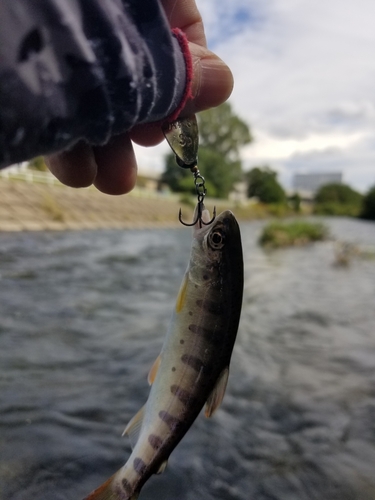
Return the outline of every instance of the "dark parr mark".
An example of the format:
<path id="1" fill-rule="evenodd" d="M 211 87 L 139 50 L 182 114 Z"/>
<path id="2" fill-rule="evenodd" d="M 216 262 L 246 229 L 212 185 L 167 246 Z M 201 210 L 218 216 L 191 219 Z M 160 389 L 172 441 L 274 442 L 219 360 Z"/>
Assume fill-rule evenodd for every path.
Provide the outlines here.
<path id="1" fill-rule="evenodd" d="M 128 480 L 124 478 L 122 481 L 122 486 L 125 492 L 129 495 L 131 495 L 133 493 L 133 489 L 131 485 L 128 481 Z"/>
<path id="2" fill-rule="evenodd" d="M 133 466 L 135 471 L 140 475 L 143 475 L 146 471 L 147 467 L 144 461 L 140 458 L 135 458 L 133 462 Z"/>
<path id="3" fill-rule="evenodd" d="M 184 354 L 181 358 L 181 359 L 183 363 L 188 365 L 198 372 L 200 372 L 203 368 L 204 370 L 204 364 L 202 360 L 196 357 L 186 354 Z"/>
<path id="4" fill-rule="evenodd" d="M 173 416 L 167 412 L 165 411 L 160 411 L 159 413 L 159 417 L 167 424 L 171 431 L 175 430 L 179 425 L 181 423 L 179 419 Z"/>
<path id="5" fill-rule="evenodd" d="M 150 434 L 148 438 L 148 441 L 154 450 L 159 450 L 162 445 L 163 442 L 161 438 L 153 434 Z"/>
<path id="6" fill-rule="evenodd" d="M 196 302 L 197 306 L 210 313 L 215 315 L 219 315 L 223 314 L 224 310 L 224 309 L 221 303 L 218 303 L 211 300 L 206 299 L 204 300 L 197 300 Z"/>
<path id="7" fill-rule="evenodd" d="M 210 340 L 211 337 L 212 339 L 212 333 L 211 331 L 207 329 L 194 324 L 190 324 L 189 327 L 188 327 L 191 332 L 204 337 L 208 340 Z"/>
<path id="8" fill-rule="evenodd" d="M 173 394 L 185 405 L 192 402 L 195 399 L 190 392 L 183 389 L 177 385 L 172 385 L 170 389 L 171 389 L 172 394 Z"/>
<path id="9" fill-rule="evenodd" d="M 184 340 L 182 338 L 180 341 L 180 344 L 184 344 Z"/>

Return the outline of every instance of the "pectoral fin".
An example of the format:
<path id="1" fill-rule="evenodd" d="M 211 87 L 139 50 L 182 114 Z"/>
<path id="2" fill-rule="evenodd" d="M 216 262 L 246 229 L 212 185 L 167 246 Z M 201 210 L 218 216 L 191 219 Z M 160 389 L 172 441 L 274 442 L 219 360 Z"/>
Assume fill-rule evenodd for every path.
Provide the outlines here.
<path id="1" fill-rule="evenodd" d="M 161 355 L 159 355 L 156 359 L 151 368 L 148 375 L 148 381 L 149 385 L 152 385 L 154 381 L 158 370 L 160 365 L 161 359 Z"/>
<path id="2" fill-rule="evenodd" d="M 206 403 L 205 412 L 205 417 L 210 418 L 220 405 L 223 399 L 225 392 L 227 384 L 229 373 L 229 369 L 227 366 L 222 372 L 219 377 L 214 388 L 211 393 Z"/>
<path id="3" fill-rule="evenodd" d="M 144 405 L 129 422 L 126 427 L 122 435 L 128 435 L 131 443 L 133 449 L 138 439 L 140 431 L 143 421 L 145 409 L 145 405 Z"/>

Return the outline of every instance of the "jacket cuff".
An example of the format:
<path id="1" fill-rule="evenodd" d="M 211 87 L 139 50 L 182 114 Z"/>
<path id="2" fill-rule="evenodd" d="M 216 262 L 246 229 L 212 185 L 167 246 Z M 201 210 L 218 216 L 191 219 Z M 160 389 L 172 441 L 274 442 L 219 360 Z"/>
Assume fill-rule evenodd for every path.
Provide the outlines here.
<path id="1" fill-rule="evenodd" d="M 191 54 L 187 37 L 182 30 L 178 28 L 172 29 L 172 33 L 174 37 L 178 43 L 183 56 L 183 60 L 185 65 L 185 72 L 186 76 L 185 82 L 185 86 L 183 90 L 179 105 L 163 122 L 171 122 L 177 119 L 182 110 L 185 106 L 188 100 L 192 98 L 192 91 L 193 69 L 192 56 Z"/>

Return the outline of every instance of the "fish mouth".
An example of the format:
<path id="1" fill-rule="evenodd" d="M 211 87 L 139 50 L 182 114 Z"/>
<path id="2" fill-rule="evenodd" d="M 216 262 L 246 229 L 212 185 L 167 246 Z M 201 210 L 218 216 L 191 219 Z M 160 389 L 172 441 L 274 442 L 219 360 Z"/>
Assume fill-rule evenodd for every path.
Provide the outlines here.
<path id="1" fill-rule="evenodd" d="M 202 213 L 202 219 L 204 224 L 200 227 L 198 222 L 193 229 L 193 234 L 194 238 L 200 239 L 204 237 L 208 232 L 218 224 L 223 225 L 226 229 L 227 234 L 239 233 L 239 226 L 237 221 L 234 215 L 230 210 L 226 210 L 217 215 L 211 223 L 207 224 L 211 219 L 209 211 L 205 207 Z"/>

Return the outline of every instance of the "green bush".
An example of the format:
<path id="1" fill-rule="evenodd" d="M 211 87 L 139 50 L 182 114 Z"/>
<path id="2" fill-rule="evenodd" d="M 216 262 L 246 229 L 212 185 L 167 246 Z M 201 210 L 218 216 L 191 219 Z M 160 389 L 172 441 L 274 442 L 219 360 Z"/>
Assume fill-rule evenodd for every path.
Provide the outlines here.
<path id="1" fill-rule="evenodd" d="M 322 203 L 316 204 L 314 208 L 314 212 L 316 215 L 335 216 L 347 216 L 356 217 L 360 215 L 362 209 L 361 204 L 343 204 L 332 202 Z"/>
<path id="2" fill-rule="evenodd" d="M 361 215 L 362 218 L 371 220 L 375 220 L 375 186 L 373 186 L 368 192 L 365 196 L 363 200 L 363 205 Z"/>
<path id="3" fill-rule="evenodd" d="M 265 165 L 264 167 L 256 167 L 246 173 L 246 177 L 248 184 L 248 197 L 257 197 L 260 202 L 268 204 L 273 203 L 277 204 L 286 202 L 286 196 L 284 191 L 277 179 L 277 173 L 273 171 Z"/>
<path id="4" fill-rule="evenodd" d="M 48 169 L 45 163 L 44 158 L 43 156 L 39 156 L 32 159 L 28 162 L 28 168 L 29 168 L 33 170 L 44 171 L 48 171 Z"/>
<path id="5" fill-rule="evenodd" d="M 263 231 L 259 239 L 259 243 L 263 246 L 268 247 L 275 248 L 291 246 L 304 245 L 310 242 L 322 240 L 326 238 L 328 234 L 327 228 L 322 223 L 313 223 L 305 221 L 292 221 L 294 222 L 287 223 L 273 222 L 264 227 Z"/>
<path id="6" fill-rule="evenodd" d="M 279 218 L 285 217 L 291 214 L 291 212 L 289 208 L 286 204 L 282 203 L 272 203 L 268 204 L 265 204 L 266 209 L 268 214 L 269 215 L 273 217 L 281 217 Z"/>
<path id="7" fill-rule="evenodd" d="M 363 196 L 349 186 L 344 184 L 331 183 L 321 187 L 316 194 L 315 201 L 314 213 L 321 215 L 327 215 L 350 216 L 356 217 L 361 213 Z"/>
<path id="8" fill-rule="evenodd" d="M 299 194 L 297 193 L 296 193 L 291 196 L 288 199 L 289 204 L 293 211 L 297 212 L 298 214 L 301 210 L 301 198 Z"/>

